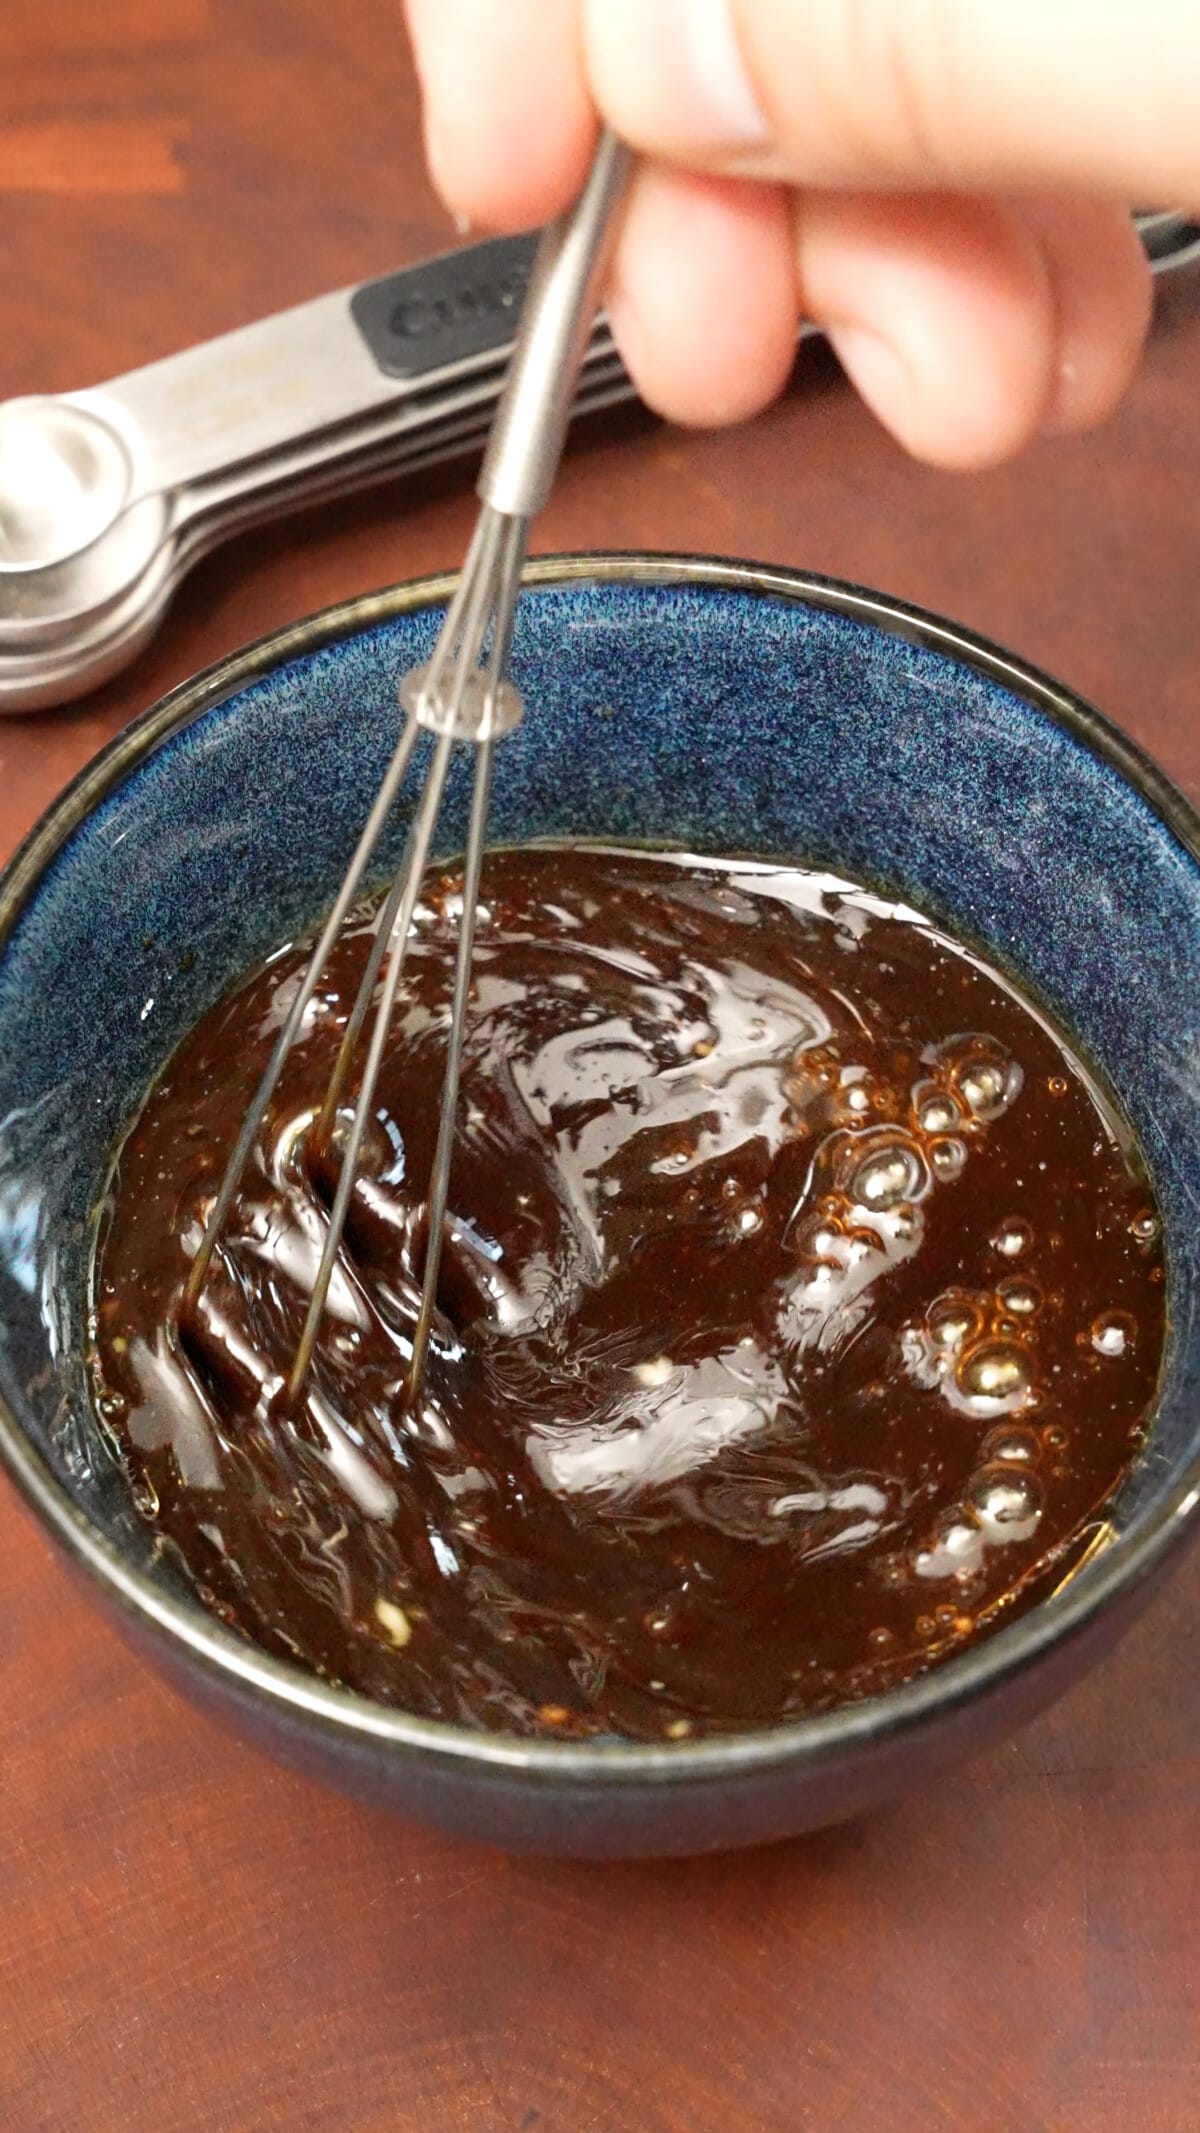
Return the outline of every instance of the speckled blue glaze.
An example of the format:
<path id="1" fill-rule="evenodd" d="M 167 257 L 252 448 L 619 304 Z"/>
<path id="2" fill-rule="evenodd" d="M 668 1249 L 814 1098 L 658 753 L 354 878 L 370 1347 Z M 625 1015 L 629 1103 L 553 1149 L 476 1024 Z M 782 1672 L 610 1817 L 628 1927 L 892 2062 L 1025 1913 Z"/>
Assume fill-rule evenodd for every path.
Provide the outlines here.
<path id="1" fill-rule="evenodd" d="M 238 1721 L 264 1727 L 275 1750 L 366 1790 L 485 1832 L 570 1850 L 688 1849 L 804 1828 L 905 1781 L 914 1728 L 943 1755 L 1024 1707 L 1036 1672 L 1042 1698 L 1096 1634 L 1092 1616 L 1138 1584 L 1191 1515 L 1186 1498 L 1200 1450 L 1200 873 L 1191 811 L 1092 716 L 1045 682 L 928 619 L 807 580 L 652 561 L 543 570 L 519 611 L 511 666 L 530 713 L 497 752 L 492 837 L 597 836 L 803 858 L 900 893 L 1014 971 L 1073 1034 L 1120 1095 L 1150 1164 L 1168 1230 L 1173 1338 L 1153 1443 L 1120 1504 L 1118 1541 L 1045 1624 L 1039 1617 L 877 1704 L 761 1737 L 760 1752 L 545 1748 L 495 1757 L 455 1729 L 376 1714 L 243 1654 L 153 1567 L 89 1411 L 80 1355 L 89 1220 L 115 1135 L 184 1030 L 249 963 L 321 910 L 340 875 L 397 733 L 396 679 L 431 648 L 438 612 L 401 591 L 378 620 L 354 630 L 354 611 L 313 624 L 305 649 L 265 647 L 238 671 L 201 683 L 102 758 L 84 790 L 58 804 L 0 893 L 0 1390 L 9 1412 L 0 1447 L 48 1522 L 109 1589 L 132 1629 Z M 467 763 L 452 780 L 443 848 L 461 839 Z"/>

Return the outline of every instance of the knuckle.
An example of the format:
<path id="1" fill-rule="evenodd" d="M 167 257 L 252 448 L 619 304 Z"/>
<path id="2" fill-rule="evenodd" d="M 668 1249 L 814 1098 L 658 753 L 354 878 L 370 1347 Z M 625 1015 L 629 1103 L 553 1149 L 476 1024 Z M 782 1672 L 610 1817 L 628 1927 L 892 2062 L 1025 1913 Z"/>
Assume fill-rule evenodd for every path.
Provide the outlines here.
<path id="1" fill-rule="evenodd" d="M 950 138 L 965 90 L 960 61 L 960 17 L 953 0 L 837 0 L 829 14 L 825 58 L 830 79 L 825 85 L 837 98 L 844 136 L 864 174 L 886 182 L 923 173 L 935 184 L 951 171 Z"/>

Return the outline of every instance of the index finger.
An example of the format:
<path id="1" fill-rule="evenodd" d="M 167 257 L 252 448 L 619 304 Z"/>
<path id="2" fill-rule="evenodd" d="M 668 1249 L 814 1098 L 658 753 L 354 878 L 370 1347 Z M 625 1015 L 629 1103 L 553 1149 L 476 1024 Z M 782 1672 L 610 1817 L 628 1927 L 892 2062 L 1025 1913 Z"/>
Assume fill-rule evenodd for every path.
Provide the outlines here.
<path id="1" fill-rule="evenodd" d="M 595 139 L 597 121 L 586 83 L 578 0 L 404 0 L 423 95 L 427 157 L 435 184 L 452 210 L 490 228 L 517 229 L 532 226 L 565 208 L 581 188 Z"/>

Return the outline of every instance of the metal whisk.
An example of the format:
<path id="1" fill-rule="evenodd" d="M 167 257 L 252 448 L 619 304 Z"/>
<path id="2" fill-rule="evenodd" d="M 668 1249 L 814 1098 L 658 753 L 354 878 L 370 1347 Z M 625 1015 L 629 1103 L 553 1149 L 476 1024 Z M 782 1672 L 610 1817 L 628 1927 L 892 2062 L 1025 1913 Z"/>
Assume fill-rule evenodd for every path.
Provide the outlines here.
<path id="1" fill-rule="evenodd" d="M 562 450 L 574 384 L 590 331 L 609 239 L 629 170 L 628 150 L 604 132 L 576 207 L 545 228 L 536 254 L 516 345 L 477 488 L 482 506 L 463 570 L 430 661 L 405 676 L 398 691 L 407 722 L 233 1149 L 184 1290 L 184 1323 L 193 1315 L 244 1169 L 318 981 L 398 795 L 422 729 L 436 736 L 429 771 L 412 819 L 403 860 L 383 906 L 370 953 L 314 1134 L 317 1149 L 327 1146 L 382 968 L 382 986 L 314 1285 L 284 1394 L 290 1404 L 305 1384 L 348 1211 L 403 969 L 407 942 L 455 747 L 467 743 L 476 751 L 445 1077 L 435 1153 L 426 1202 L 426 1250 L 408 1380 L 409 1403 L 419 1394 L 431 1330 L 443 1240 L 481 864 L 489 805 L 494 743 L 520 721 L 524 705 L 505 673 L 529 524 L 548 498 Z"/>

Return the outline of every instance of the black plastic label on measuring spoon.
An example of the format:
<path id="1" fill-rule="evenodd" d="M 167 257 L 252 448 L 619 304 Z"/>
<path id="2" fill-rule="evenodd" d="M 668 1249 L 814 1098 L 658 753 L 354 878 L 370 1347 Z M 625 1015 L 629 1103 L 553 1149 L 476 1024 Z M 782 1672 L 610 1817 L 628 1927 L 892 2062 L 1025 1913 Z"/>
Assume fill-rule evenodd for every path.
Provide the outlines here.
<path id="1" fill-rule="evenodd" d="M 431 371 L 500 348 L 513 338 L 537 243 L 537 233 L 489 241 L 362 285 L 351 298 L 351 313 L 373 359 L 385 376 L 416 380 Z"/>

